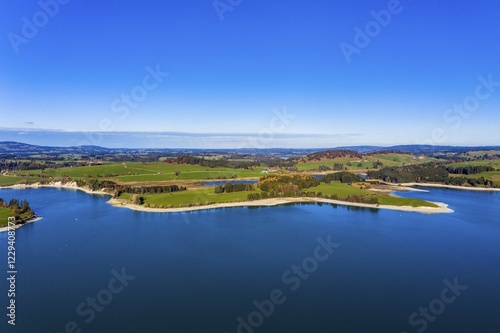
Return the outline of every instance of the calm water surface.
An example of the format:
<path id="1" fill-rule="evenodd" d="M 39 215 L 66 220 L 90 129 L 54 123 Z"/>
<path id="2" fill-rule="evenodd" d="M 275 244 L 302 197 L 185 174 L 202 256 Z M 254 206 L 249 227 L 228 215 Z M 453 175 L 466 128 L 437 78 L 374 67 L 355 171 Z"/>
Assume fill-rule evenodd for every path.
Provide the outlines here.
<path id="1" fill-rule="evenodd" d="M 7 326 L 6 233 L 0 233 L 2 271 L 0 332 L 64 332 L 68 322 L 74 322 L 81 331 L 90 333 L 173 332 L 413 332 L 500 333 L 500 194 L 439 189 L 422 192 L 397 194 L 448 203 L 455 213 L 432 215 L 325 205 L 294 205 L 264 208 L 237 208 L 174 214 L 147 213 L 115 208 L 106 204 L 107 198 L 69 190 L 32 189 L 28 190 L 0 190 L 0 198 L 27 198 L 35 210 L 44 219 L 16 231 L 17 267 L 17 318 L 15 327 Z M 440 300 L 447 281 L 453 281 L 468 287 L 447 304 Z M 281 292 L 278 305 L 262 310 L 269 316 L 261 315 L 253 301 L 267 305 L 272 291 Z M 328 256 L 326 250 L 317 251 L 319 238 L 327 240 L 341 245 Z M 121 284 L 114 278 L 113 271 L 136 277 Z M 94 311 L 89 304 L 97 295 L 106 304 Z M 438 315 L 427 313 L 429 320 L 416 312 L 431 306 Z M 312 259 L 316 251 L 323 261 Z M 408 319 L 415 313 L 413 326 Z M 457 295 L 445 293 L 447 299 Z"/>

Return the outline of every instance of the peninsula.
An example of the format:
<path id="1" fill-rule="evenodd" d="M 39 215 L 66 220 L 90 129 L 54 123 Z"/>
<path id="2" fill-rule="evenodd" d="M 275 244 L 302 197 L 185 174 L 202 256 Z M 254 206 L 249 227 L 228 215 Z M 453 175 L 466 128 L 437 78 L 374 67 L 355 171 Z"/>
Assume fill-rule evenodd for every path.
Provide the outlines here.
<path id="1" fill-rule="evenodd" d="M 500 150 L 484 150 L 480 151 L 459 149 L 451 152 L 425 152 L 412 148 L 363 152 L 345 149 L 334 149 L 322 151 L 273 151 L 246 153 L 231 151 L 199 151 L 195 152 L 173 151 L 115 151 L 103 148 L 87 151 L 79 147 L 77 153 L 70 148 L 53 148 L 51 154 L 39 155 L 32 151 L 28 158 L 29 150 L 38 150 L 38 146 L 22 146 L 19 150 L 0 160 L 0 185 L 13 188 L 38 187 L 57 187 L 83 190 L 90 193 L 112 196 L 109 202 L 113 206 L 152 212 L 176 212 L 242 206 L 270 206 L 291 203 L 324 203 L 381 209 L 392 209 L 425 213 L 437 213 L 452 212 L 445 203 L 431 202 L 415 198 L 404 198 L 391 194 L 396 190 L 414 190 L 413 186 L 423 185 L 467 189 L 498 191 L 500 178 Z"/>

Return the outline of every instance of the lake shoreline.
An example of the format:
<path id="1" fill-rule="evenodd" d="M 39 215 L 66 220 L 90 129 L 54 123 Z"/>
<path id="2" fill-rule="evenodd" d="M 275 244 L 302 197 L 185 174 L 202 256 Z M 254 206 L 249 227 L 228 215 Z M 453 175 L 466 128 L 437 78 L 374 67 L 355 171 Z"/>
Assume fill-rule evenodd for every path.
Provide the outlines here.
<path id="1" fill-rule="evenodd" d="M 426 187 L 443 188 L 459 190 L 483 191 L 490 192 L 500 192 L 500 188 L 496 188 L 476 187 L 468 187 L 462 186 L 450 185 L 435 183 L 402 183 L 397 185 L 393 184 L 391 185 L 398 187 L 400 186 L 405 187 L 410 187 L 414 186 L 421 187 Z"/>
<path id="2" fill-rule="evenodd" d="M 442 213 L 453 213 L 454 211 L 449 208 L 447 204 L 438 202 L 431 202 L 439 207 L 419 207 L 405 206 L 383 205 L 359 203 L 337 200 L 321 198 L 297 197 L 290 197 L 288 198 L 278 198 L 262 199 L 253 201 L 231 202 L 189 207 L 171 208 L 151 208 L 129 203 L 119 199 L 110 199 L 107 203 L 115 207 L 121 208 L 125 208 L 137 211 L 163 213 L 170 213 L 185 212 L 216 209 L 223 208 L 246 207 L 267 207 L 298 203 L 319 203 L 375 209 L 384 209 L 427 214 Z"/>
<path id="3" fill-rule="evenodd" d="M 103 191 L 93 191 L 89 189 L 83 188 L 77 186 L 76 182 L 71 182 L 63 184 L 60 182 L 53 182 L 49 184 L 41 184 L 37 183 L 31 184 L 18 184 L 6 186 L 0 186 L 0 189 L 16 189 L 21 190 L 26 189 L 51 188 L 73 190 L 77 190 L 82 191 L 88 194 L 92 194 L 112 196 L 111 194 Z M 10 227 L 10 230 L 17 229 L 22 227 L 30 223 L 32 223 L 42 219 L 44 217 L 36 216 L 27 220 L 20 224 Z M 9 227 L 0 227 L 0 233 L 9 231 Z"/>
<path id="4" fill-rule="evenodd" d="M 38 216 L 34 216 L 30 218 L 22 222 L 23 223 L 15 224 L 15 225 L 11 227 L 5 226 L 7 227 L 0 227 L 0 233 L 4 232 L 8 232 L 10 230 L 14 230 L 22 227 L 30 223 L 32 223 L 42 219 L 42 217 Z"/>
<path id="5" fill-rule="evenodd" d="M 76 182 L 70 182 L 66 183 L 58 182 L 52 182 L 48 184 L 32 183 L 34 184 L 18 184 L 6 186 L 0 186 L 0 189 L 27 189 L 50 188 L 75 190 L 82 191 L 89 194 L 103 195 L 112 196 L 112 194 L 104 191 L 94 191 L 87 188 L 79 187 L 77 186 Z"/>
<path id="6" fill-rule="evenodd" d="M 107 203 L 115 207 L 121 208 L 125 208 L 137 211 L 149 212 L 170 213 L 185 212 L 216 209 L 221 208 L 244 207 L 266 207 L 297 203 L 319 203 L 375 209 L 384 209 L 427 214 L 444 213 L 451 213 L 455 212 L 444 203 L 434 202 L 438 207 L 423 207 L 401 206 L 359 203 L 337 200 L 321 198 L 299 197 L 291 197 L 289 198 L 274 198 L 251 201 L 232 202 L 189 207 L 169 208 L 151 208 L 132 204 L 120 199 L 111 198 Z M 79 190 L 88 194 L 99 195 L 112 196 L 112 194 L 104 191 L 95 191 L 77 186 L 76 182 L 69 182 L 67 183 L 57 182 L 46 184 L 41 184 L 37 183 L 31 184 L 19 184 L 8 186 L 2 186 L 0 189 L 5 188 L 13 189 L 42 188 L 53 188 L 60 189 Z M 412 190 L 409 184 L 400 184 L 408 188 L 404 190 Z M 399 186 L 392 184 L 395 188 L 399 188 Z M 415 184 L 421 185 L 419 182 Z"/>

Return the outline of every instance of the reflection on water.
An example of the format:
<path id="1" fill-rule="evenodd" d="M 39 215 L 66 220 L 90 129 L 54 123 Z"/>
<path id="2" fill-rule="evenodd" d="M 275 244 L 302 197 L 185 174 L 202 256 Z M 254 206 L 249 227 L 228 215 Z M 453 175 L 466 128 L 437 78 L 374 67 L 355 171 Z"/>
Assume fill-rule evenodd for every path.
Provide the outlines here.
<path id="1" fill-rule="evenodd" d="M 0 197 L 28 199 L 34 209 L 43 219 L 16 231 L 18 275 L 16 300 L 18 320 L 15 327 L 8 327 L 5 320 L 0 321 L 0 332 L 63 332 L 67 323 L 73 320 L 84 333 L 181 332 L 237 332 L 238 317 L 245 317 L 257 310 L 254 302 L 263 303 L 274 289 L 281 289 L 287 299 L 253 332 L 416 332 L 418 328 L 410 325 L 408 318 L 421 307 L 426 307 L 441 294 L 444 280 L 452 281 L 456 278 L 468 287 L 437 320 L 428 323 L 428 332 L 445 332 L 462 333 L 500 331 L 500 316 L 494 315 L 500 307 L 500 272 L 497 268 L 500 261 L 500 224 L 498 220 L 500 194 L 427 188 L 429 192 L 401 193 L 428 200 L 449 203 L 455 213 L 430 215 L 338 205 L 302 203 L 272 207 L 230 208 L 189 213 L 147 213 L 112 207 L 106 203 L 108 197 L 93 196 L 77 191 L 48 189 L 0 190 Z M 101 312 L 95 311 L 95 319 L 89 323 L 76 312 L 79 304 L 107 289 L 114 270 L 120 272 L 123 267 L 128 275 L 136 276 L 121 293 L 117 293 Z M 316 264 L 309 259 L 317 246 L 317 237 L 341 244 L 329 258 Z M 0 262 L 7 262 L 7 233 L 0 235 Z M 5 309 L 7 297 L 0 297 L 0 308 Z M 7 295 L 6 284 L 0 285 L 0 294 Z M 291 289 L 298 280 L 301 288 Z"/>

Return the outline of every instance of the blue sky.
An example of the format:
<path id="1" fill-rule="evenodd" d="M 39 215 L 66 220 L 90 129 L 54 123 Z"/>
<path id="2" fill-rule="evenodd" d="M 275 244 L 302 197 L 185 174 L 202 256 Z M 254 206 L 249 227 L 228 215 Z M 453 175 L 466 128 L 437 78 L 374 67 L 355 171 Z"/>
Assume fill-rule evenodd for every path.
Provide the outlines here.
<path id="1" fill-rule="evenodd" d="M 395 1 L 239 1 L 218 0 L 219 13 L 212 0 L 113 2 L 71 0 L 64 4 L 50 0 L 25 0 L 21 2 L 4 1 L 0 6 L 0 127 L 3 131 L 45 129 L 82 132 L 132 131 L 139 132 L 235 133 L 267 138 L 266 146 L 326 147 L 364 144 L 383 145 L 423 143 L 461 145 L 499 144 L 500 66 L 499 20 L 500 4 L 493 0 L 479 2 Z M 383 25 L 375 21 L 373 12 L 391 14 Z M 363 44 L 355 43 L 356 27 L 368 35 Z M 340 46 L 348 44 L 358 49 L 347 58 Z M 59 9 L 52 17 L 44 13 L 42 7 L 55 11 L 55 3 Z M 227 148 L 242 144 L 227 138 Z M 168 141 L 152 142 L 150 146 L 169 145 Z M 101 140 L 103 147 L 120 143 Z M 284 122 L 276 113 L 288 114 Z M 37 32 L 33 33 L 28 26 L 33 24 Z"/>

